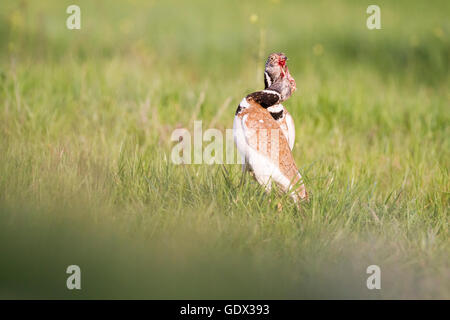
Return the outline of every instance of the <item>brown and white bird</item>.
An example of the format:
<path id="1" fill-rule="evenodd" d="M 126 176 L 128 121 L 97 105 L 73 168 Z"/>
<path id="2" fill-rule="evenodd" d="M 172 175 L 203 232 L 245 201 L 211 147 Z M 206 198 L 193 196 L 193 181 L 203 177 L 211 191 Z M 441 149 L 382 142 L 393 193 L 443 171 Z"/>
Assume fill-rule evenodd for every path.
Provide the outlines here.
<path id="1" fill-rule="evenodd" d="M 285 107 L 280 103 L 273 106 L 266 108 L 271 114 L 272 116 L 279 124 L 288 141 L 289 146 L 292 151 L 294 145 L 295 139 L 295 125 L 292 117 Z M 274 59 L 281 59 L 283 65 L 285 66 L 286 72 L 291 79 L 293 87 L 293 91 L 297 90 L 296 89 L 296 84 L 293 78 L 291 77 L 286 64 L 287 58 L 283 53 L 278 54 L 274 54 L 270 55 L 266 63 L 264 75 L 265 90 L 274 82 L 274 78 L 282 71 L 276 70 L 281 68 L 281 66 L 270 62 Z"/>
<path id="2" fill-rule="evenodd" d="M 233 127 L 234 140 L 243 160 L 243 170 L 250 169 L 258 183 L 264 186 L 266 190 L 270 191 L 272 182 L 276 183 L 282 190 L 290 195 L 296 203 L 308 197 L 302 178 L 295 163 L 288 140 L 289 133 L 285 134 L 280 124 L 272 115 L 269 108 L 279 105 L 291 96 L 296 88 L 295 82 L 288 70 L 286 64 L 287 57 L 281 53 L 270 54 L 267 61 L 265 70 L 268 80 L 266 89 L 250 94 L 242 100 L 236 111 Z"/>

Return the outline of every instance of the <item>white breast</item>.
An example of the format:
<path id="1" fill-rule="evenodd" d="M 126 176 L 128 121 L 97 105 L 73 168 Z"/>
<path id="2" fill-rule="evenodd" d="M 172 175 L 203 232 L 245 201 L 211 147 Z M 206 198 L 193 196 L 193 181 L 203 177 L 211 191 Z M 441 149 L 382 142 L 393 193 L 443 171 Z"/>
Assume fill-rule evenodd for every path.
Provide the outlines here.
<path id="1" fill-rule="evenodd" d="M 268 111 L 272 113 L 277 113 L 283 111 L 283 116 L 275 121 L 279 123 L 283 133 L 285 136 L 288 142 L 290 149 L 293 150 L 295 139 L 295 127 L 294 122 L 292 117 L 285 107 L 281 104 L 277 104 L 268 108 Z"/>
<path id="2" fill-rule="evenodd" d="M 288 113 L 286 109 L 285 110 L 285 119 L 287 127 L 287 136 L 285 133 L 286 138 L 287 138 L 290 149 L 293 150 L 294 145 L 295 141 L 295 127 L 294 122 L 292 116 Z"/>

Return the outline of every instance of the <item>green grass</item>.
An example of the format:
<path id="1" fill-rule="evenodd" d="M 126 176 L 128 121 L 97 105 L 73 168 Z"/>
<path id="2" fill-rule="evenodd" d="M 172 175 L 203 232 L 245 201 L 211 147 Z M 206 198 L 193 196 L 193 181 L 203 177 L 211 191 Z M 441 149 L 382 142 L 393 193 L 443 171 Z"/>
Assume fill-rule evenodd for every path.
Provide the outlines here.
<path id="1" fill-rule="evenodd" d="M 380 1 L 382 30 L 369 31 L 365 24 L 367 3 L 358 1 L 231 1 L 147 2 L 76 1 L 82 9 L 82 30 L 72 31 L 65 29 L 66 7 L 74 1 L 47 1 L 40 3 L 26 0 L 2 4 L 0 24 L 0 298 L 264 298 L 281 299 L 314 298 L 450 298 L 449 234 L 448 230 L 450 146 L 449 90 L 450 32 L 448 0 L 432 3 L 417 1 Z M 297 130 L 294 154 L 312 198 L 300 213 L 289 199 L 266 193 L 250 178 L 239 188 L 240 165 L 173 165 L 170 160 L 172 130 L 182 126 L 192 131 L 192 119 L 203 120 L 204 131 L 213 121 L 220 130 L 231 128 L 236 106 L 245 94 L 263 87 L 262 69 L 266 55 L 274 51 L 285 51 L 299 90 L 285 104 L 294 117 Z M 82 290 L 76 292 L 65 289 L 67 265 L 78 264 L 82 271 Z M 366 268 L 373 263 L 381 267 L 383 289 L 370 291 L 366 288 Z M 256 24 L 249 21 L 252 14 L 259 16 Z M 284 205 L 281 213 L 276 209 L 279 201 Z"/>

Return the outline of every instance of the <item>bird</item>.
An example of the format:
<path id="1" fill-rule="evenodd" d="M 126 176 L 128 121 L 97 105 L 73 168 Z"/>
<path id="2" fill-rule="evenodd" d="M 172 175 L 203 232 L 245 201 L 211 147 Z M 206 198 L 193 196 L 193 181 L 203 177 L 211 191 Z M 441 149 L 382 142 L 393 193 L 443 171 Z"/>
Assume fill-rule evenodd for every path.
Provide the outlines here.
<path id="1" fill-rule="evenodd" d="M 288 134 L 284 133 L 279 121 L 274 118 L 270 110 L 275 111 L 273 107 L 279 105 L 290 97 L 296 88 L 295 82 L 288 70 L 286 64 L 287 57 L 282 53 L 275 53 L 268 56 L 265 69 L 267 85 L 264 90 L 251 93 L 241 100 L 237 108 L 233 124 L 233 134 L 235 143 L 242 158 L 244 175 L 247 170 L 251 171 L 258 183 L 264 187 L 268 193 L 271 189 L 273 181 L 298 204 L 303 200 L 308 200 L 308 195 L 302 177 L 295 163 L 288 140 Z"/>
<path id="2" fill-rule="evenodd" d="M 272 116 L 279 124 L 282 130 L 288 141 L 289 146 L 292 151 L 294 146 L 295 140 L 295 125 L 293 119 L 291 115 L 285 107 L 281 103 L 267 108 Z M 264 89 L 266 89 L 271 85 L 278 74 L 282 72 L 279 69 L 282 67 L 279 65 L 272 65 L 272 59 L 279 59 L 287 61 L 286 55 L 282 53 L 272 53 L 267 60 L 264 73 Z M 291 77 L 294 92 L 296 89 L 296 85 L 295 80 Z M 290 77 L 290 74 L 286 64 L 286 72 Z"/>

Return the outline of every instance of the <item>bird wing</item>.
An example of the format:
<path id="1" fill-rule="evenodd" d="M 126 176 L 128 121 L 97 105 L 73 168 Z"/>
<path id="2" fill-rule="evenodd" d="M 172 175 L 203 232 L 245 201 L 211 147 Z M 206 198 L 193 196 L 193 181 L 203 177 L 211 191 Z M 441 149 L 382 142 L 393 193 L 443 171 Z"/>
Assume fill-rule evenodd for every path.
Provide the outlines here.
<path id="1" fill-rule="evenodd" d="M 253 172 L 255 177 L 260 184 L 270 190 L 270 181 L 274 181 L 286 192 L 296 185 L 291 195 L 295 199 L 302 199 L 307 198 L 307 194 L 300 173 L 299 173 L 289 146 L 287 138 L 283 132 L 278 122 L 274 120 L 269 111 L 256 103 L 251 99 L 244 99 L 239 106 L 234 120 L 233 129 L 233 133 L 236 145 L 242 157 L 244 166 L 248 164 Z"/>
<path id="2" fill-rule="evenodd" d="M 274 175 L 275 180 L 287 188 L 292 180 L 298 176 L 298 170 L 295 164 L 287 139 L 283 133 L 277 121 L 273 119 L 269 112 L 251 100 L 249 106 L 235 116 L 234 125 L 234 136 L 237 147 L 241 155 L 250 166 L 256 175 L 268 177 Z"/>

